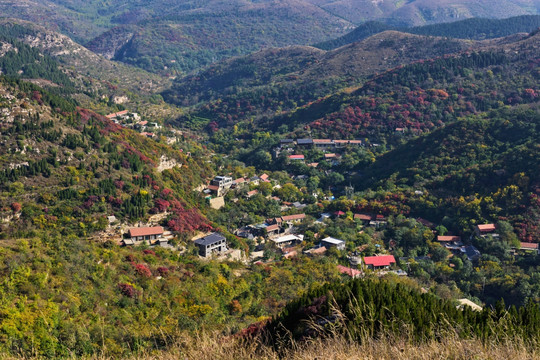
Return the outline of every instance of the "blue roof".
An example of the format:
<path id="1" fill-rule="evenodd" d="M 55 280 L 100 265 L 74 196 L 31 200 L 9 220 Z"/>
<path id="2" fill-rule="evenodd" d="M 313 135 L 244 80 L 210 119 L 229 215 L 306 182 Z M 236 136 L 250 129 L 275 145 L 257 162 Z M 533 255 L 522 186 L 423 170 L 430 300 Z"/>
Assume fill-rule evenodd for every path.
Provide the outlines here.
<path id="1" fill-rule="evenodd" d="M 207 245 L 211 245 L 218 242 L 226 239 L 224 236 L 219 233 L 213 233 L 211 234 L 206 236 L 202 238 L 195 240 L 195 244 L 200 245 L 206 246 Z"/>

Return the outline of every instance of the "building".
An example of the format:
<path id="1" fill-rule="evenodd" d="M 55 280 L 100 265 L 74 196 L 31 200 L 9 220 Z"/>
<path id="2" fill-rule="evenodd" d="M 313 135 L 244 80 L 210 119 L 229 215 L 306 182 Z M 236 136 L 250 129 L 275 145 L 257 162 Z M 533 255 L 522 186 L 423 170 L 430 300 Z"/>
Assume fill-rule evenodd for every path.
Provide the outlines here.
<path id="1" fill-rule="evenodd" d="M 302 161 L 306 160 L 305 159 L 304 155 L 296 154 L 298 155 L 290 155 L 288 156 L 289 160 Z"/>
<path id="2" fill-rule="evenodd" d="M 480 224 L 475 226 L 474 230 L 476 235 L 482 237 L 484 237 L 490 235 L 494 237 L 498 237 L 499 235 L 495 233 L 496 228 L 495 224 Z"/>
<path id="3" fill-rule="evenodd" d="M 480 258 L 481 254 L 479 250 L 473 246 L 471 245 L 467 246 L 465 246 L 461 247 L 461 253 L 465 254 L 467 257 L 469 261 L 474 261 Z"/>
<path id="4" fill-rule="evenodd" d="M 159 226 L 153 227 L 144 227 L 130 228 L 128 231 L 128 239 L 124 239 L 124 245 L 137 245 L 146 242 L 148 245 L 157 240 L 159 241 L 162 238 L 164 231 L 163 227 Z"/>
<path id="5" fill-rule="evenodd" d="M 311 139 L 297 139 L 297 145 L 300 146 L 311 147 L 313 144 L 313 140 Z"/>
<path id="6" fill-rule="evenodd" d="M 338 249 L 339 250 L 344 250 L 345 248 L 345 241 L 331 237 L 327 237 L 323 239 L 322 239 L 319 246 L 329 248 L 334 247 Z"/>
<path id="7" fill-rule="evenodd" d="M 291 234 L 283 236 L 276 238 L 270 240 L 275 243 L 278 247 L 283 247 L 295 245 L 301 243 L 303 240 L 303 235 L 296 235 Z"/>
<path id="8" fill-rule="evenodd" d="M 382 255 L 380 256 L 370 256 L 364 257 L 364 263 L 368 268 L 376 270 L 378 269 L 382 269 L 389 268 L 391 265 L 396 263 L 396 261 L 393 255 Z"/>
<path id="9" fill-rule="evenodd" d="M 521 252 L 526 252 L 539 254 L 540 256 L 540 251 L 539 244 L 537 243 L 533 243 L 521 242 L 520 244 L 520 248 Z"/>
<path id="10" fill-rule="evenodd" d="M 211 185 L 217 186 L 221 188 L 230 188 L 233 184 L 233 180 L 231 177 L 223 176 L 217 176 L 211 181 Z"/>
<path id="11" fill-rule="evenodd" d="M 360 220 L 362 223 L 367 224 L 372 220 L 372 216 L 371 215 L 363 214 L 354 214 L 354 219 L 356 220 Z"/>
<path id="12" fill-rule="evenodd" d="M 449 235 L 445 236 L 437 236 L 437 241 L 444 243 L 449 242 L 459 242 L 461 241 L 461 237 L 459 236 L 454 236 Z"/>
<path id="13" fill-rule="evenodd" d="M 335 146 L 333 141 L 329 139 L 313 139 L 312 141 L 314 146 L 319 149 L 323 150 L 327 149 L 332 148 Z"/>
<path id="14" fill-rule="evenodd" d="M 219 254 L 227 251 L 227 242 L 225 237 L 219 233 L 214 233 L 198 239 L 194 242 L 197 247 L 198 245 L 199 251 L 199 255 L 203 257 L 209 257 L 213 254 Z"/>
<path id="15" fill-rule="evenodd" d="M 281 222 L 291 225 L 295 223 L 298 223 L 305 219 L 306 215 L 304 214 L 293 214 L 295 215 L 290 215 L 281 217 Z"/>

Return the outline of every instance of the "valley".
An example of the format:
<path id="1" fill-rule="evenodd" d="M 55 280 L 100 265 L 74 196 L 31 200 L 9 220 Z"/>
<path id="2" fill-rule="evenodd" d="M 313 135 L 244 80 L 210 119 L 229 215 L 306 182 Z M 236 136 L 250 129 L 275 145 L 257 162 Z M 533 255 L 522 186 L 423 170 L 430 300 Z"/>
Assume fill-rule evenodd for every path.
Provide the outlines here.
<path id="1" fill-rule="evenodd" d="M 47 1 L 0 2 L 8 18 L 0 18 L 0 353 L 9 358 L 312 358 L 314 353 L 340 358 L 360 351 L 395 358 L 467 357 L 472 351 L 482 358 L 536 358 L 539 350 L 540 326 L 540 27 L 535 2 L 496 2 L 497 11 L 489 12 L 483 2 L 332 2 L 315 0 L 242 2 L 202 1 Z M 441 23 L 480 15 L 492 18 Z"/>

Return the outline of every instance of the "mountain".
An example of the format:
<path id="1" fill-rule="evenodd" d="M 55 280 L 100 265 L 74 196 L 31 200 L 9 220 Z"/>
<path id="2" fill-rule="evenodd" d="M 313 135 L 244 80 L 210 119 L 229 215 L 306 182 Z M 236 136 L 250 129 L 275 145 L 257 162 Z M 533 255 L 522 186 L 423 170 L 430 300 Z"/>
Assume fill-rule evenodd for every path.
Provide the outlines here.
<path id="1" fill-rule="evenodd" d="M 445 37 L 478 40 L 503 37 L 519 33 L 529 33 L 540 27 L 540 15 L 525 15 L 503 19 L 491 19 L 475 18 L 452 22 L 414 27 L 398 27 L 379 22 L 370 21 L 359 26 L 352 31 L 336 39 L 314 45 L 315 47 L 326 50 L 330 50 L 355 42 L 360 41 L 368 37 L 381 32 L 389 30 L 397 30 L 409 33 L 430 36 L 440 36 Z"/>
<path id="2" fill-rule="evenodd" d="M 324 11 L 319 8 L 302 1 L 272 1 L 223 7 L 218 5 L 201 9 L 168 13 L 164 16 L 158 17 L 133 24 L 116 27 L 90 41 L 87 45 L 90 49 L 107 57 L 141 67 L 150 71 L 171 75 L 186 72 L 203 67 L 220 59 L 246 54 L 264 48 L 297 44 L 309 44 L 319 39 L 328 39 L 351 28 L 351 24 Z"/>
<path id="3" fill-rule="evenodd" d="M 360 42 L 328 52 L 309 47 L 290 47 L 264 50 L 245 57 L 239 57 L 213 65 L 201 73 L 176 80 L 171 88 L 163 93 L 164 98 L 170 102 L 184 106 L 197 105 L 191 113 L 195 117 L 211 118 L 222 125 L 230 125 L 237 121 L 254 115 L 259 118 L 262 116 L 271 117 L 278 111 L 290 111 L 349 86 L 357 85 L 370 76 L 387 69 L 424 59 L 462 51 L 475 46 L 474 42 L 419 36 L 391 31 L 387 31 Z"/>
<path id="4" fill-rule="evenodd" d="M 162 75 L 174 76 L 195 70 L 225 58 L 244 54 L 270 47 L 314 44 L 342 35 L 356 24 L 376 20 L 395 26 L 411 26 L 445 22 L 473 17 L 498 18 L 530 14 L 538 14 L 539 0 L 498 0 L 494 3 L 482 1 L 445 0 L 437 2 L 422 0 L 406 1 L 387 0 L 379 1 L 276 0 L 250 1 L 195 0 L 180 3 L 170 0 L 134 1 L 128 2 L 116 0 L 106 2 L 98 1 L 65 0 L 19 1 L 6 0 L 0 3 L 0 11 L 6 16 L 28 20 L 65 34 L 107 58 L 122 61 Z"/>

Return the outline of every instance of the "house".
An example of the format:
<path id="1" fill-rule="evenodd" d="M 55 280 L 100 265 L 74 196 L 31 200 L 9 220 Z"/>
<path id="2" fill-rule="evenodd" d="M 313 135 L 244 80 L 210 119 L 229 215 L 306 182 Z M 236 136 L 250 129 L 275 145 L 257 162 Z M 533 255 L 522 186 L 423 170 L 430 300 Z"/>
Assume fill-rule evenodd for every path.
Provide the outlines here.
<path id="1" fill-rule="evenodd" d="M 260 176 L 260 180 L 264 182 L 269 182 L 269 174 L 268 176 L 265 172 L 265 174 L 263 174 Z"/>
<path id="2" fill-rule="evenodd" d="M 484 236 L 490 235 L 494 237 L 498 237 L 499 235 L 495 233 L 496 228 L 495 224 L 480 224 L 475 226 L 474 230 L 476 235 L 482 237 L 486 237 Z"/>
<path id="3" fill-rule="evenodd" d="M 203 257 L 208 257 L 215 253 L 215 254 L 219 254 L 227 251 L 227 243 L 226 239 L 222 234 L 218 233 L 214 233 L 198 239 L 194 242 L 197 247 L 198 245 L 199 251 L 199 255 Z"/>
<path id="4" fill-rule="evenodd" d="M 247 198 L 251 198 L 251 197 L 256 195 L 260 192 L 257 190 L 253 190 L 248 192 L 247 191 L 246 196 Z"/>
<path id="5" fill-rule="evenodd" d="M 282 230 L 279 224 L 276 223 L 276 224 L 269 225 L 265 228 L 266 232 L 267 235 L 270 236 L 279 234 Z"/>
<path id="6" fill-rule="evenodd" d="M 306 160 L 305 159 L 304 155 L 301 155 L 297 154 L 295 155 L 290 155 L 288 156 L 289 160 L 302 161 Z"/>
<path id="7" fill-rule="evenodd" d="M 258 176 L 254 176 L 249 179 L 249 183 L 254 184 L 252 185 L 258 186 L 260 182 L 260 178 Z"/>
<path id="8" fill-rule="evenodd" d="M 246 185 L 246 181 L 245 178 L 242 177 L 234 180 L 233 181 L 233 186 L 238 189 L 241 188 Z"/>
<path id="9" fill-rule="evenodd" d="M 461 253 L 465 254 L 470 261 L 474 261 L 480 258 L 481 254 L 479 250 L 473 246 L 471 245 L 467 245 L 469 246 L 462 246 L 461 249 Z"/>
<path id="10" fill-rule="evenodd" d="M 287 235 L 272 239 L 270 240 L 273 242 L 279 247 L 284 247 L 293 245 L 301 243 L 303 240 L 304 235 L 296 235 L 291 234 Z"/>
<path id="11" fill-rule="evenodd" d="M 324 158 L 327 160 L 336 159 L 337 157 L 338 156 L 334 153 L 326 153 L 328 154 L 324 154 Z"/>
<path id="12" fill-rule="evenodd" d="M 533 243 L 521 242 L 520 244 L 520 248 L 521 252 L 529 252 L 534 254 L 535 253 L 539 255 L 540 255 L 539 243 Z"/>
<path id="13" fill-rule="evenodd" d="M 313 144 L 313 140 L 311 139 L 297 139 L 297 144 L 298 146 L 311 147 Z"/>
<path id="14" fill-rule="evenodd" d="M 150 245 L 152 241 L 158 240 L 162 238 L 164 231 L 163 227 L 159 226 L 153 227 L 144 227 L 130 228 L 128 231 L 128 238 L 123 241 L 125 245 L 137 245 L 143 242 L 145 242 Z"/>
<path id="15" fill-rule="evenodd" d="M 334 144 L 332 140 L 328 139 L 313 139 L 313 145 L 317 148 L 322 150 L 335 147 L 334 146 Z"/>
<path id="16" fill-rule="evenodd" d="M 321 246 L 328 248 L 334 247 L 338 249 L 339 250 L 344 250 L 345 248 L 345 241 L 331 237 L 327 237 L 323 239 L 322 239 L 320 243 Z"/>
<path id="17" fill-rule="evenodd" d="M 447 236 L 437 236 L 437 241 L 442 243 L 455 242 L 461 242 L 461 237 L 459 236 L 453 236 L 449 235 Z"/>
<path id="18" fill-rule="evenodd" d="M 396 263 L 396 261 L 393 255 L 383 255 L 379 256 L 370 256 L 364 257 L 364 263 L 368 268 L 376 270 L 379 269 L 389 268 L 391 265 Z"/>
<path id="19" fill-rule="evenodd" d="M 354 214 L 354 218 L 355 220 L 359 220 L 363 223 L 366 224 L 370 222 L 372 218 L 372 216 L 371 215 L 363 214 Z"/>
<path id="20" fill-rule="evenodd" d="M 106 115 L 107 118 L 110 119 L 121 117 L 123 117 L 127 115 L 128 114 L 128 110 L 124 110 L 119 112 L 113 113 Z"/>
<path id="21" fill-rule="evenodd" d="M 301 222 L 307 216 L 304 214 L 296 214 L 292 215 L 289 215 L 281 217 L 281 221 L 290 225 Z"/>
<path id="22" fill-rule="evenodd" d="M 357 269 L 355 269 L 347 267 L 341 265 L 337 265 L 337 267 L 338 271 L 342 274 L 347 275 L 353 278 L 357 278 L 361 276 L 362 274 L 362 272 Z"/>
<path id="23" fill-rule="evenodd" d="M 221 188 L 230 188 L 233 184 L 233 180 L 231 177 L 223 176 L 217 176 L 211 181 L 211 185 L 217 186 Z"/>

